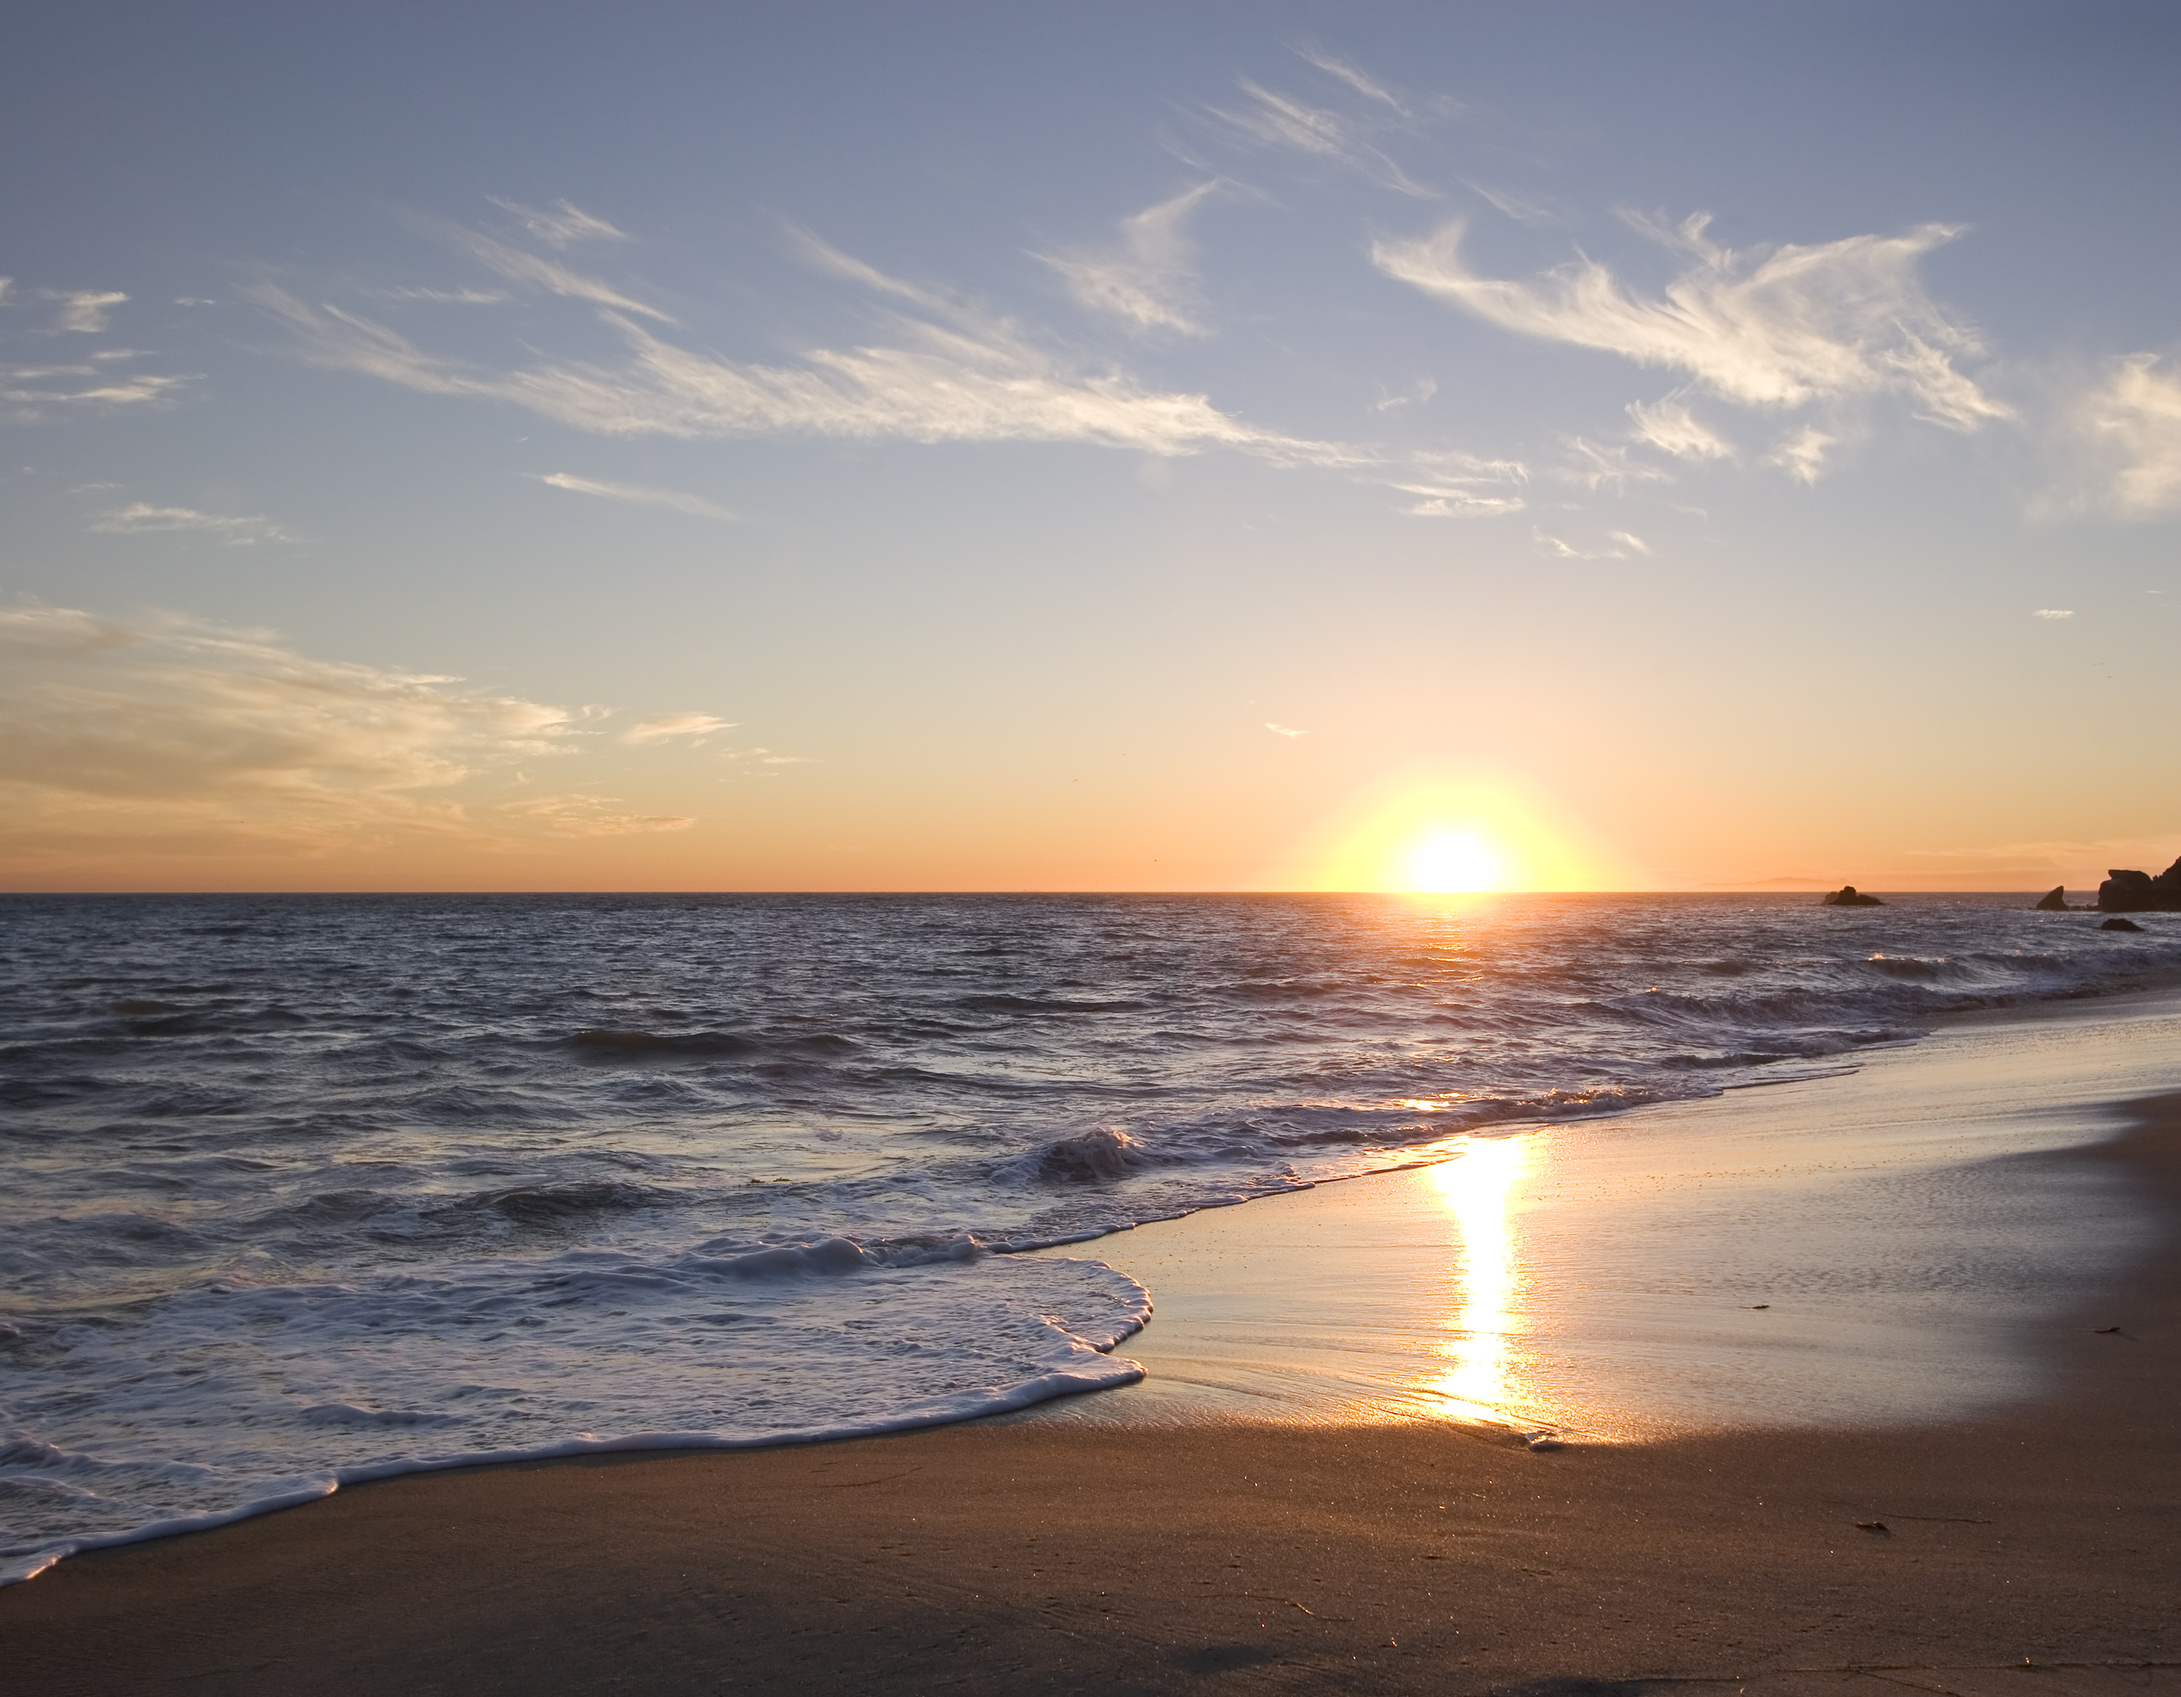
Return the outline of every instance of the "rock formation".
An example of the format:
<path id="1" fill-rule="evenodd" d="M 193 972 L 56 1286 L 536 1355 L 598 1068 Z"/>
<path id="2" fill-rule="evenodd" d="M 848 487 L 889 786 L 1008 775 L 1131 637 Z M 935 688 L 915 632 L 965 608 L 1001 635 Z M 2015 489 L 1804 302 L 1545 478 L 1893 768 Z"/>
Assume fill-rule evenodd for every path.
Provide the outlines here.
<path id="1" fill-rule="evenodd" d="M 2181 858 L 2156 878 L 2140 870 L 2112 870 L 2099 889 L 2097 908 L 2108 913 L 2181 912 Z"/>
<path id="2" fill-rule="evenodd" d="M 2105 919 L 2099 928 L 2104 931 L 2121 932 L 2141 932 L 2143 928 L 2128 919 L 2117 917 Z"/>
<path id="3" fill-rule="evenodd" d="M 2064 886 L 2060 886 L 2055 888 L 2035 904 L 2035 911 L 2049 911 L 2054 912 L 2067 911 Z"/>
<path id="4" fill-rule="evenodd" d="M 1824 897 L 1821 905 L 1844 907 L 1877 907 L 1887 905 L 1878 898 L 1861 893 L 1852 885 L 1846 885 L 1842 889 Z"/>

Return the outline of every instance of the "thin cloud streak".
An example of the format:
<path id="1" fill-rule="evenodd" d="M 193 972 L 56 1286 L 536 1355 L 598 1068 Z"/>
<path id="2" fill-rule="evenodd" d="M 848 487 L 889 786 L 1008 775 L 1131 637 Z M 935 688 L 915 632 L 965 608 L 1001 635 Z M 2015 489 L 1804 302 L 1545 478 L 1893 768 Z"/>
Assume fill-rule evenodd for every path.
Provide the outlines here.
<path id="1" fill-rule="evenodd" d="M 55 323 L 56 330 L 69 333 L 102 333 L 108 328 L 112 308 L 127 301 L 129 295 L 115 291 L 47 291 L 46 297 L 60 303 Z"/>
<path id="2" fill-rule="evenodd" d="M 491 201 L 517 218 L 533 238 L 559 250 L 587 242 L 625 243 L 633 239 L 609 223 L 576 207 L 566 199 L 556 201 L 551 209 L 539 210 L 495 196 L 488 196 Z"/>
<path id="3" fill-rule="evenodd" d="M 1974 334 L 1946 318 L 1925 295 L 1915 272 L 1923 256 L 1960 233 L 1954 225 L 1926 224 L 1897 237 L 1860 236 L 1822 245 L 1729 250 L 1706 238 L 1707 214 L 1670 229 L 1636 220 L 1638 228 L 1695 261 L 1656 298 L 1624 286 L 1607 267 L 1584 256 L 1531 282 L 1486 278 L 1469 269 L 1460 255 L 1463 226 L 1456 222 L 1421 240 L 1378 242 L 1371 255 L 1382 272 L 1512 332 L 1618 354 L 1640 364 L 1679 369 L 1723 399 L 1754 408 L 1778 409 L 1887 392 L 1903 394 L 1925 418 L 1963 432 L 2014 414 L 1953 367 L 1952 359 L 1981 351 Z"/>
<path id="4" fill-rule="evenodd" d="M 1260 430 L 1217 410 L 1205 396 L 1150 390 L 1119 369 L 1087 370 L 1032 341 L 1019 326 L 900 281 L 812 240 L 805 250 L 830 270 L 923 309 L 886 314 L 892 341 L 808 351 L 798 366 L 742 363 L 694 352 L 663 339 L 608 303 L 598 314 L 628 350 L 622 364 L 550 359 L 503 372 L 432 355 L 389 327 L 329 303 L 312 306 L 270 282 L 246 288 L 247 296 L 288 328 L 296 355 L 319 366 L 362 373 L 421 392 L 506 402 L 581 430 L 607 435 L 702 438 L 789 434 L 923 442 L 1081 442 L 1173 457 L 1223 446 L 1279 464 L 1345 467 L 1372 463 L 1365 451 Z M 611 293 L 601 288 L 567 292 L 598 303 Z"/>
<path id="5" fill-rule="evenodd" d="M 727 721 L 707 713 L 687 712 L 657 717 L 641 721 L 624 731 L 619 740 L 630 745 L 644 745 L 682 737 L 699 738 L 736 727 L 737 722 Z"/>
<path id="6" fill-rule="evenodd" d="M 95 532 L 128 535 L 170 532 L 201 534 L 229 546 L 295 543 L 303 540 L 263 515 L 223 515 L 206 513 L 183 507 L 165 507 L 139 502 L 105 512 L 88 527 Z"/>
<path id="7" fill-rule="evenodd" d="M 1237 80 L 1249 103 L 1238 109 L 1206 106 L 1205 110 L 1232 135 L 1261 146 L 1279 147 L 1346 166 L 1390 189 L 1418 199 L 1438 199 L 1437 192 L 1413 180 L 1384 152 L 1364 140 L 1358 125 L 1340 114 L 1310 105 L 1267 89 L 1246 77 Z"/>
<path id="8" fill-rule="evenodd" d="M 1635 426 L 1631 434 L 1636 441 L 1678 459 L 1693 461 L 1734 459 L 1734 449 L 1718 435 L 1694 418 L 1686 404 L 1670 398 L 1656 403 L 1631 402 L 1626 409 Z"/>
<path id="9" fill-rule="evenodd" d="M 666 313 L 634 299 L 602 281 L 545 258 L 509 246 L 479 232 L 449 226 L 448 239 L 468 255 L 515 286 L 579 300 L 672 325 L 676 321 Z"/>
<path id="10" fill-rule="evenodd" d="M 636 505 L 658 508 L 722 522 L 740 522 L 740 516 L 728 509 L 697 495 L 661 488 L 591 479 L 564 472 L 533 474 L 539 482 L 558 489 Z"/>
<path id="11" fill-rule="evenodd" d="M 1139 330 L 1170 330 L 1200 336 L 1207 332 L 1195 313 L 1193 249 L 1185 227 L 1190 214 L 1220 186 L 1216 181 L 1200 184 L 1121 221 L 1118 245 L 1104 250 L 1082 249 L 1034 255 L 1061 275 L 1073 299 L 1091 311 L 1112 316 Z"/>

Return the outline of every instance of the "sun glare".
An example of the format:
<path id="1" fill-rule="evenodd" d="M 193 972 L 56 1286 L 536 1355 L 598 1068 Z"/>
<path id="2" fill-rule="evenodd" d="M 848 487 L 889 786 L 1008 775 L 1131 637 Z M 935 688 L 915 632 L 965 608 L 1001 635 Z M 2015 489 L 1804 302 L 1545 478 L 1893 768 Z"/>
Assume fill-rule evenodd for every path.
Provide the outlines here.
<path id="1" fill-rule="evenodd" d="M 1501 856 L 1475 832 L 1439 829 L 1427 834 L 1409 854 L 1406 866 L 1408 889 L 1420 893 L 1465 893 L 1498 890 L 1505 883 L 1505 867 Z"/>

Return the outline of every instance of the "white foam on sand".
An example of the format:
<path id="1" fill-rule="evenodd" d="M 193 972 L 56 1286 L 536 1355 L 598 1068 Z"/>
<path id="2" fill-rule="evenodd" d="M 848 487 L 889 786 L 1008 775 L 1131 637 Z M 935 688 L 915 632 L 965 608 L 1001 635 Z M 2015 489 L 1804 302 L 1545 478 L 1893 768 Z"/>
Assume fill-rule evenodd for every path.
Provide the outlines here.
<path id="1" fill-rule="evenodd" d="M 1540 1126 L 1473 1141 L 1460 1159 L 1149 1225 L 1099 1243 L 1098 1254 L 1154 1290 L 1158 1319 L 1132 1349 L 1148 1370 L 1141 1385 L 1055 1414 L 1100 1421 L 1440 1419 L 1506 1439 L 1625 1440 L 1710 1429 L 1921 1422 L 1967 1417 L 2036 1395 L 2046 1381 L 2040 1341 L 2171 1228 L 2112 1166 L 2065 1153 L 2115 1135 L 2115 1104 L 2181 1089 L 2181 997 L 2165 992 L 1962 1019 L 1914 1047 L 1867 1052 L 1853 1073 L 1647 1109 L 1610 1122 Z"/>
<path id="2" fill-rule="evenodd" d="M 203 1286 L 144 1303 L 123 1322 L 60 1328 L 15 1361 L 0 1419 L 0 1584 L 24 1580 L 76 1551 L 209 1527 L 309 1501 L 347 1485 L 422 1470 L 616 1450 L 745 1447 L 811 1442 L 942 1424 L 1133 1381 L 1141 1369 L 1108 1351 L 1143 1324 L 1150 1304 L 1142 1286 L 1094 1260 L 983 1256 L 967 1244 L 873 1254 L 840 1239 L 724 1257 L 698 1251 L 656 1260 L 608 1250 L 435 1266 L 429 1274 L 349 1283 Z"/>

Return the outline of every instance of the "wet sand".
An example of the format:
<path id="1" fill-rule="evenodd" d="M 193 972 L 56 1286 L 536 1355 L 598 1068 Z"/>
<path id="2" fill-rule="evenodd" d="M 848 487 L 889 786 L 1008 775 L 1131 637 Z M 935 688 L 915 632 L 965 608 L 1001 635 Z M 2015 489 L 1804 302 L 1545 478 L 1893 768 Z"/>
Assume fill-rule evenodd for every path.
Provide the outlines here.
<path id="1" fill-rule="evenodd" d="M 1028 1418 L 804 1449 L 600 1457 L 397 1479 L 214 1532 L 80 1556 L 0 1596 L 0 1663 L 21 1691 L 268 1693 L 1270 1691 L 1590 1692 L 1672 1679 L 1782 1695 L 1876 1680 L 1956 1693 L 2137 1690 L 2181 1682 L 2181 1241 L 2169 1227 L 2120 1243 L 2094 1296 L 2017 1321 L 2014 1354 L 2033 1370 L 1973 1417 L 1717 1430 L 1698 1422 L 1649 1440 L 1536 1451 L 1459 1421 L 1289 1410 L 1290 1418 Z M 2030 1160 L 2181 1219 L 2181 1097 L 2059 1099 L 2003 1079 L 2029 1138 L 2039 1114 L 2110 1139 Z M 2111 1022 L 2052 1020 L 2046 1078 Z M 1879 1121 L 1922 1125 L 1904 1061 Z M 2146 1077 L 2170 1063 L 2160 1043 L 2141 1053 Z M 1158 1320 L 1138 1353 L 1157 1364 Z"/>

